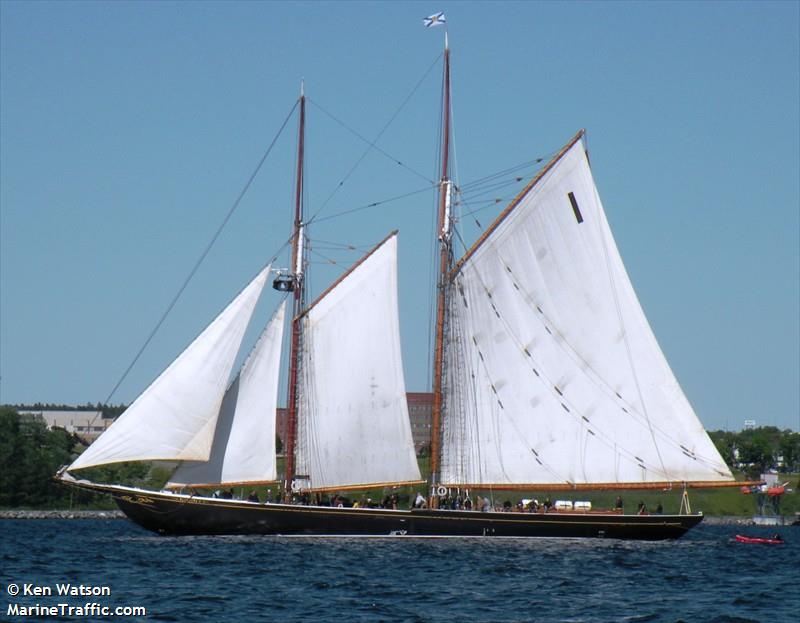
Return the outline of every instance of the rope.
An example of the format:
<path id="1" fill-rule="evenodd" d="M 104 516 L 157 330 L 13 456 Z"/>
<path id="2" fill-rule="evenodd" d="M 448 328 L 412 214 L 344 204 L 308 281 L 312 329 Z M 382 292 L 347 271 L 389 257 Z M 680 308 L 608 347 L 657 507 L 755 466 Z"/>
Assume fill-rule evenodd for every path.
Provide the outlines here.
<path id="1" fill-rule="evenodd" d="M 418 194 L 435 190 L 436 185 L 431 186 L 415 190 L 383 200 L 374 202 L 361 206 L 349 209 L 329 215 L 320 219 L 315 215 L 311 220 L 318 223 L 345 215 L 375 207 L 412 196 Z"/>
<path id="2" fill-rule="evenodd" d="M 432 184 L 436 184 L 425 176 L 391 155 L 381 148 L 377 146 L 377 142 L 394 121 L 422 84 L 438 61 L 441 56 L 441 53 L 431 64 L 417 83 L 377 135 L 374 140 L 370 141 L 329 112 L 316 102 L 308 98 L 308 101 L 329 117 L 335 122 L 367 144 L 366 149 L 347 173 L 325 200 L 317 211 L 308 222 L 314 221 L 338 191 L 355 171 L 370 151 L 374 149 L 408 171 Z"/>

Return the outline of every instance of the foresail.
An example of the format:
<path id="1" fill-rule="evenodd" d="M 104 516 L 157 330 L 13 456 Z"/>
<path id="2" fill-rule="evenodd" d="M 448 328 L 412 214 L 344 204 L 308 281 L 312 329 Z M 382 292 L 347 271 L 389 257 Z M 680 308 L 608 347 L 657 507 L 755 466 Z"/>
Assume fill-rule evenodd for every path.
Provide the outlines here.
<path id="1" fill-rule="evenodd" d="M 208 462 L 184 461 L 174 472 L 167 486 L 171 488 L 205 485 L 262 483 L 276 480 L 275 426 L 281 351 L 286 302 L 284 301 L 266 327 L 253 350 L 224 395 Z"/>
<path id="2" fill-rule="evenodd" d="M 302 381 L 300 388 L 300 416 L 298 422 L 298 474 L 308 478 L 304 485 L 311 489 L 347 488 L 376 484 L 408 482 L 420 480 L 411 434 L 406 401 L 400 342 L 397 297 L 397 237 L 393 234 L 311 307 L 304 316 Z"/>
<path id="3" fill-rule="evenodd" d="M 446 484 L 547 484 L 562 485 L 709 482 L 732 480 L 731 473 L 708 437 L 677 382 L 647 322 L 621 260 L 592 177 L 581 134 L 526 189 L 454 271 L 449 314 L 445 410 L 443 422 L 442 482 Z"/>
<path id="4" fill-rule="evenodd" d="M 268 267 L 263 270 L 103 434 L 70 465 L 69 470 L 127 461 L 162 460 L 208 460 L 217 418 L 228 380 L 245 331 L 269 272 Z"/>

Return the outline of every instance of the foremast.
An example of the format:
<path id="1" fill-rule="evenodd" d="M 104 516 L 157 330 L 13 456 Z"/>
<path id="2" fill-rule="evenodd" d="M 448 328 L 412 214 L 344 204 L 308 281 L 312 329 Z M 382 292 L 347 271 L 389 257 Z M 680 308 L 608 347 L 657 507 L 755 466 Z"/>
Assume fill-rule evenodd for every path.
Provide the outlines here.
<path id="1" fill-rule="evenodd" d="M 451 242 L 451 194 L 452 184 L 449 173 L 450 129 L 450 52 L 447 33 L 445 33 L 443 92 L 442 102 L 441 173 L 439 183 L 439 195 L 437 229 L 439 248 L 434 358 L 433 395 L 433 406 L 431 432 L 431 484 L 430 505 L 434 508 L 437 504 L 436 489 L 439 483 L 441 448 L 441 429 L 443 406 L 443 389 L 445 365 L 444 356 L 445 335 L 447 330 L 446 321 L 446 313 L 450 280 L 449 275 L 453 258 Z"/>
<path id="2" fill-rule="evenodd" d="M 289 374 L 287 397 L 287 418 L 284 487 L 284 495 L 287 500 L 291 499 L 293 481 L 295 477 L 296 459 L 296 443 L 298 408 L 298 394 L 297 390 L 301 357 L 302 331 L 302 323 L 301 316 L 305 306 L 306 290 L 304 275 L 304 235 L 303 204 L 304 160 L 305 107 L 304 86 L 301 81 L 299 104 L 298 141 L 295 188 L 295 212 L 292 257 L 292 276 L 291 286 L 293 294 Z"/>

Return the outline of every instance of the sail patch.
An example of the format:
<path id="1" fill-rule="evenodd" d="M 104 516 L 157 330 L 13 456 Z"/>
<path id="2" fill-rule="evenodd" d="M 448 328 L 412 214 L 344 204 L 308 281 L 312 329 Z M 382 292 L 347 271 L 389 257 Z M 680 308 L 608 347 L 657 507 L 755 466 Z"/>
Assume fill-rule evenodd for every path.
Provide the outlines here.
<path id="1" fill-rule="evenodd" d="M 579 224 L 583 222 L 583 218 L 581 213 L 576 199 L 573 192 L 569 192 L 568 196 L 576 219 Z"/>

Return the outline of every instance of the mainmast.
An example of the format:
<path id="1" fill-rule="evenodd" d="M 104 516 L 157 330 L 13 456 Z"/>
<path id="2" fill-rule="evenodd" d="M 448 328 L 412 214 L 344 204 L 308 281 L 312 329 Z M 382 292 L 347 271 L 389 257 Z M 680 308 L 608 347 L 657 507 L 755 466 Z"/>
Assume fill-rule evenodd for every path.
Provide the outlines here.
<path id="1" fill-rule="evenodd" d="M 443 399 L 445 320 L 449 279 L 448 276 L 452 259 L 451 238 L 451 218 L 450 214 L 452 182 L 449 177 L 450 109 L 450 54 L 447 33 L 445 33 L 442 141 L 441 172 L 439 186 L 438 233 L 439 243 L 439 273 L 437 287 L 437 310 L 435 332 L 432 423 L 431 432 L 431 507 L 435 507 L 437 503 L 435 491 L 439 481 L 441 442 L 441 423 Z"/>
<path id="2" fill-rule="evenodd" d="M 304 231 L 303 210 L 304 140 L 305 112 L 305 99 L 302 81 L 299 102 L 299 121 L 295 200 L 294 235 L 293 239 L 291 287 L 293 292 L 292 321 L 290 356 L 290 363 L 287 398 L 287 423 L 285 461 L 284 495 L 287 500 L 291 499 L 292 485 L 295 475 L 296 441 L 298 406 L 298 373 L 301 354 L 301 314 L 304 308 L 306 291 L 303 270 Z"/>

